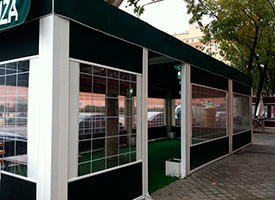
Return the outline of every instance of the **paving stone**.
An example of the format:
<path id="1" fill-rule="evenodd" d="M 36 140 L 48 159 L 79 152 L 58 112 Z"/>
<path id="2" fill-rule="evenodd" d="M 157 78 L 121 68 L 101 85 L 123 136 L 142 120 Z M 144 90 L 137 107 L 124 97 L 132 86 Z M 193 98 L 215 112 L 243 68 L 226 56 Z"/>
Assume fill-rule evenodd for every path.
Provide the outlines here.
<path id="1" fill-rule="evenodd" d="M 232 200 L 262 200 L 275 199 L 275 130 L 273 133 L 263 134 L 265 133 L 254 134 L 254 138 L 253 144 L 232 155 L 210 165 L 194 173 L 190 176 L 184 179 L 181 179 L 157 191 L 151 195 L 154 200 L 205 200 L 213 200 L 217 199 Z M 218 185 L 210 185 L 213 181 Z M 213 177 L 213 179 L 209 179 L 209 177 Z"/>

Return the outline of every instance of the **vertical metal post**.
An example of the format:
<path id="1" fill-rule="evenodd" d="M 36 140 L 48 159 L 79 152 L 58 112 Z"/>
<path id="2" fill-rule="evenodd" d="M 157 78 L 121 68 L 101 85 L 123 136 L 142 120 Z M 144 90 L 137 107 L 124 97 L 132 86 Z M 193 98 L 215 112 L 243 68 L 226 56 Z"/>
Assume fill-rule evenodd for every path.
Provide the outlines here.
<path id="1" fill-rule="evenodd" d="M 68 191 L 68 149 L 69 115 L 69 21 L 57 16 L 51 15 L 40 19 L 39 52 L 39 58 L 31 64 L 30 68 L 29 91 L 29 103 L 28 114 L 29 116 L 28 131 L 31 137 L 37 135 L 37 139 L 30 139 L 28 142 L 28 161 L 31 166 L 28 172 L 32 178 L 37 179 L 37 199 L 42 200 L 58 199 L 59 200 L 66 200 Z"/>
<path id="2" fill-rule="evenodd" d="M 143 195 L 146 200 L 149 196 L 148 187 L 148 121 L 147 117 L 148 109 L 148 50 L 144 48 L 143 49 L 143 64 L 142 83 L 142 148 L 143 168 Z"/>
<path id="3" fill-rule="evenodd" d="M 228 123 L 228 128 L 229 144 L 229 154 L 232 154 L 233 150 L 233 124 L 234 126 L 233 119 L 233 114 L 234 116 L 233 109 L 233 81 L 230 79 L 229 78 L 228 87 L 229 85 L 228 90 L 228 121 L 227 119 Z"/>
<path id="4" fill-rule="evenodd" d="M 78 133 L 79 125 L 78 121 L 79 115 L 79 89 L 80 65 L 79 63 L 71 61 L 70 64 L 70 77 L 69 88 L 70 92 L 69 97 L 69 133 L 68 131 L 69 139 L 68 164 L 69 166 L 68 178 L 74 178 L 78 176 L 78 147 L 79 131 Z"/>
<path id="5" fill-rule="evenodd" d="M 142 97 L 142 77 L 138 75 L 137 78 L 137 97 L 136 95 L 137 102 L 136 119 L 136 129 L 137 133 L 136 144 L 137 160 L 141 160 L 142 158 L 142 137 L 143 139 L 142 132 Z"/>
<path id="6" fill-rule="evenodd" d="M 190 146 L 192 131 L 192 100 L 190 74 L 190 64 L 184 63 L 186 64 L 182 64 L 181 71 L 181 178 L 183 178 L 190 174 Z"/>

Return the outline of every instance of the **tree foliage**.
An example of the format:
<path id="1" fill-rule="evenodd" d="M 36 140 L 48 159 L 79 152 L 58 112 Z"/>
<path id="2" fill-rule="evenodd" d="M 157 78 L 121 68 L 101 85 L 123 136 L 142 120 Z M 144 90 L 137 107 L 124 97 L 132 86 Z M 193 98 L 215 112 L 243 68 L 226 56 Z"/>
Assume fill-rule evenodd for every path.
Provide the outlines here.
<path id="1" fill-rule="evenodd" d="M 274 58 L 275 52 L 275 30 L 274 26 L 275 12 L 274 8 L 275 4 L 274 0 L 183 0 L 187 3 L 188 13 L 193 15 L 192 16 L 189 23 L 198 23 L 204 33 L 202 41 L 204 43 L 214 40 L 218 43 L 221 51 L 220 54 L 225 57 L 225 59 L 229 61 L 232 67 L 235 67 L 253 78 L 253 88 L 259 98 L 259 96 L 262 91 L 267 92 L 275 92 L 275 62 Z M 210 23 L 204 26 L 202 24 L 202 19 L 205 15 L 213 19 Z"/>
<path id="2" fill-rule="evenodd" d="M 103 0 L 111 4 L 116 7 L 119 7 L 123 2 L 127 2 L 127 3 L 126 7 L 131 6 L 129 7 L 133 7 L 134 11 L 134 13 L 138 14 L 139 15 L 143 14 L 144 10 L 144 6 L 139 4 L 139 2 L 142 0 Z M 151 2 L 158 1 L 156 0 L 151 0 Z"/>

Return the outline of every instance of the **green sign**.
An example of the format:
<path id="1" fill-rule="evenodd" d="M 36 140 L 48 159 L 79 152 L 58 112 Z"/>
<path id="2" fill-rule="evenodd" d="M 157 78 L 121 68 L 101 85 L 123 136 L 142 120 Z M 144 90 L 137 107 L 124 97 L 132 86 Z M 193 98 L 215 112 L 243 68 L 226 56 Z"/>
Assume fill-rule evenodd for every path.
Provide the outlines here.
<path id="1" fill-rule="evenodd" d="M 25 22 L 29 12 L 31 1 L 32 0 L 0 0 L 0 30 L 2 30 L 15 26 L 19 25 Z"/>

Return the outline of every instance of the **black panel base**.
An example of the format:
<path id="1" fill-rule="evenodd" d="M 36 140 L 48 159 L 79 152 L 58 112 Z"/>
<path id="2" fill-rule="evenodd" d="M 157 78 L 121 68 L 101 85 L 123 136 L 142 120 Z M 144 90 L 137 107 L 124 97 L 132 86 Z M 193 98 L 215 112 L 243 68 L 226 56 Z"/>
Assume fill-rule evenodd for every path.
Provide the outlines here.
<path id="1" fill-rule="evenodd" d="M 36 184 L 28 181 L 9 176 L 5 174 L 1 174 L 0 196 L 0 199 L 3 200 L 36 200 Z"/>
<path id="2" fill-rule="evenodd" d="M 202 165 L 220 157 L 229 153 L 229 138 L 227 137 L 225 138 L 224 138 L 216 140 L 202 144 L 194 146 L 191 147 L 190 152 L 190 168 L 191 170 L 196 168 Z"/>
<path id="3" fill-rule="evenodd" d="M 172 131 L 175 132 L 176 132 L 176 137 L 181 137 L 181 127 L 179 126 L 172 126 Z"/>
<path id="4" fill-rule="evenodd" d="M 249 131 L 235 135 L 233 135 L 233 151 L 234 151 L 250 143 L 251 143 L 251 131 Z"/>
<path id="5" fill-rule="evenodd" d="M 161 126 L 163 127 L 152 127 L 148 128 L 148 140 L 157 139 L 158 139 L 162 138 L 167 137 L 167 130 L 166 126 Z"/>
<path id="6" fill-rule="evenodd" d="M 100 199 L 105 200 L 110 199 L 129 200 L 134 199 L 142 195 L 142 162 L 137 164 L 133 165 L 108 172 L 97 175 L 69 183 L 68 188 L 68 200 L 91 199 L 99 200 Z"/>

